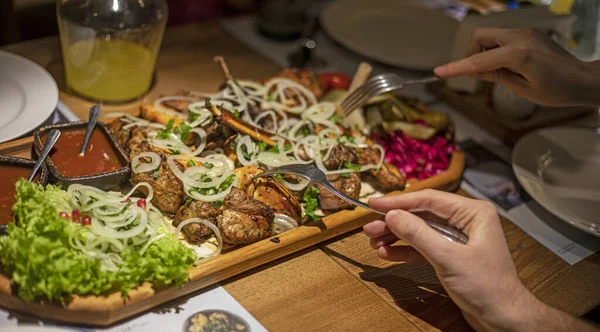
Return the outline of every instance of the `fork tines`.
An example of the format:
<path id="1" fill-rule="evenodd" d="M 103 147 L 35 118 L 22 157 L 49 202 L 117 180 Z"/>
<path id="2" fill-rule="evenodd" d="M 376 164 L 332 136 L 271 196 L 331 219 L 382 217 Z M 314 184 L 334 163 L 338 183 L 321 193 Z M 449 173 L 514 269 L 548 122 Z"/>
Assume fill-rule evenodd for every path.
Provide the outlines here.
<path id="1" fill-rule="evenodd" d="M 399 78 L 394 74 L 379 74 L 381 75 L 374 76 L 344 98 L 340 105 L 345 115 L 347 115 L 355 109 L 359 107 L 372 97 L 382 93 L 396 89 L 402 86 L 397 78 Z"/>

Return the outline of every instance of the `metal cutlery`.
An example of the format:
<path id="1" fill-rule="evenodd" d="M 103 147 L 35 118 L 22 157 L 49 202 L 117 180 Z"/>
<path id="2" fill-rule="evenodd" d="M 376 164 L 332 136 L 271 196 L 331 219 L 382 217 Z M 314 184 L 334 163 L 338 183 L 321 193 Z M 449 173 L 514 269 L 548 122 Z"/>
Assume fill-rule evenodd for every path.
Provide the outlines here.
<path id="1" fill-rule="evenodd" d="M 319 169 L 311 165 L 295 164 L 291 164 L 273 168 L 255 176 L 253 179 L 278 174 L 290 174 L 302 177 L 310 182 L 315 182 L 320 184 L 339 198 L 344 200 L 350 203 L 384 216 L 386 213 L 373 209 L 366 204 L 345 195 L 335 188 L 327 179 L 325 174 Z M 468 236 L 464 233 L 454 228 L 426 220 L 427 225 L 439 233 L 447 239 L 453 242 L 465 244 L 468 242 Z"/>
<path id="2" fill-rule="evenodd" d="M 101 110 L 100 106 L 99 105 L 95 105 L 93 106 L 92 106 L 89 113 L 88 122 L 84 139 L 79 155 L 82 158 L 85 154 L 86 149 L 90 138 L 96 126 Z"/>
<path id="3" fill-rule="evenodd" d="M 52 148 L 55 144 L 60 136 L 60 131 L 57 129 L 51 129 L 48 134 L 46 140 L 37 160 L 28 178 L 30 182 L 34 179 L 35 175 L 47 157 Z"/>
<path id="4" fill-rule="evenodd" d="M 433 75 L 421 78 L 411 79 L 403 78 L 395 74 L 388 73 L 374 76 L 345 97 L 340 104 L 344 116 L 348 116 L 352 112 L 374 97 L 384 93 L 402 88 L 404 86 L 412 84 L 424 84 L 438 81 L 441 79 Z"/>

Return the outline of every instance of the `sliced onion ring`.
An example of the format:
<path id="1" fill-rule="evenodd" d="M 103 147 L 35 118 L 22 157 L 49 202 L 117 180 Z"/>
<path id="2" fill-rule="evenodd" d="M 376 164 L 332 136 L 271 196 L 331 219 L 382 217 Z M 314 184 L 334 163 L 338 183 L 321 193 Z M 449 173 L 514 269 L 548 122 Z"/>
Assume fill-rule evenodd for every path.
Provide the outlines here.
<path id="1" fill-rule="evenodd" d="M 298 223 L 294 219 L 289 216 L 284 214 L 276 213 L 275 216 L 273 223 L 275 227 L 274 233 L 279 234 L 284 232 L 298 227 Z"/>
<path id="2" fill-rule="evenodd" d="M 218 256 L 222 250 L 223 246 L 223 241 L 222 236 L 218 228 L 213 223 L 206 219 L 198 218 L 191 218 L 183 221 L 178 225 L 174 233 L 175 239 L 179 238 L 179 235 L 183 227 L 189 224 L 194 223 L 199 223 L 204 225 L 213 231 L 217 240 L 218 245 L 216 251 L 210 255 L 206 257 L 198 257 L 199 261 L 195 262 L 197 263 L 201 260 L 204 261 L 211 258 Z"/>
<path id="3" fill-rule="evenodd" d="M 131 161 L 132 171 L 137 174 L 152 171 L 156 169 L 160 166 L 161 162 L 161 157 L 157 153 L 153 152 L 143 152 L 133 157 Z M 152 160 L 148 163 L 141 163 L 140 158 L 149 158 Z"/>

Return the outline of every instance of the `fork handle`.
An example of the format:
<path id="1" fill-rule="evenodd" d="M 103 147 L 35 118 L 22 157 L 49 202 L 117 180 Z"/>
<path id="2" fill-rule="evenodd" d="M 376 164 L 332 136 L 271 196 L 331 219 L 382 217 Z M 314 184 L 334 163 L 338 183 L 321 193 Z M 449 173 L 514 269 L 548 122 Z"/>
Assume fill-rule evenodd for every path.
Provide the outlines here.
<path id="1" fill-rule="evenodd" d="M 450 241 L 463 244 L 467 244 L 469 239 L 467 234 L 452 227 L 445 225 L 426 220 L 425 219 L 425 223 L 430 227 Z M 369 205 L 362 202 L 354 199 L 345 195 L 339 191 L 332 185 L 329 183 L 320 183 L 325 187 L 331 192 L 338 197 L 350 203 L 358 206 L 381 215 L 386 215 L 386 213 L 380 211 L 372 208 Z"/>

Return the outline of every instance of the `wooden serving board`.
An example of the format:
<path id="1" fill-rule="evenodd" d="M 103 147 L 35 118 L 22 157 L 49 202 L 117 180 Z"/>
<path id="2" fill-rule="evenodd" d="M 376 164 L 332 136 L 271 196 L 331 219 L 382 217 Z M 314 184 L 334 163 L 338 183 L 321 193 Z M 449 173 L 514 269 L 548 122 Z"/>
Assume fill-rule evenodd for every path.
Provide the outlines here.
<path id="1" fill-rule="evenodd" d="M 500 116 L 494 112 L 489 101 L 492 87 L 492 84 L 485 83 L 480 91 L 473 95 L 455 91 L 447 87 L 444 82 L 436 82 L 428 85 L 428 90 L 454 107 L 457 111 L 461 113 L 493 135 L 497 137 L 509 146 L 513 146 L 520 137 L 530 132 L 543 127 L 558 125 L 571 120 L 593 114 L 597 110 L 589 107 L 551 108 L 538 106 L 534 113 L 527 118 L 515 120 Z"/>
<path id="2" fill-rule="evenodd" d="M 43 304 L 35 302 L 27 302 L 10 293 L 10 280 L 0 276 L 0 306 L 7 309 L 27 313 L 48 320 L 94 326 L 107 326 L 128 318 L 164 303 L 214 284 L 251 269 L 356 229 L 375 219 L 377 215 L 365 209 L 357 208 L 353 210 L 344 210 L 265 240 L 224 253 L 189 270 L 189 281 L 181 288 L 174 286 L 161 289 L 154 289 L 147 283 L 130 292 L 126 301 L 122 299 L 120 293 L 115 293 L 105 297 L 88 296 L 79 298 L 66 306 L 58 304 Z M 454 152 L 448 169 L 442 173 L 422 181 L 409 181 L 405 190 L 392 192 L 387 195 L 395 195 L 429 188 L 447 191 L 458 190 L 464 168 L 464 156 L 462 152 Z M 33 138 L 29 137 L 0 145 L 0 153 L 30 158 Z M 271 240 L 278 237 L 278 243 Z"/>

